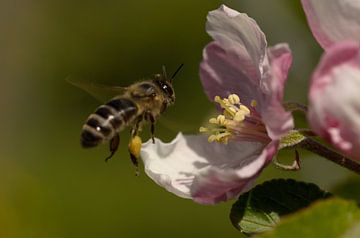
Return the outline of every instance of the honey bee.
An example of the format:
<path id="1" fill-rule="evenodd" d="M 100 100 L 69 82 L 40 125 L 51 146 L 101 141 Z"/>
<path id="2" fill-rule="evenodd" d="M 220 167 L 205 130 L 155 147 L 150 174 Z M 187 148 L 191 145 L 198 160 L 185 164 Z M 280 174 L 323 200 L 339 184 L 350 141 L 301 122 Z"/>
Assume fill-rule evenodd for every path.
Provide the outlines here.
<path id="1" fill-rule="evenodd" d="M 169 79 L 164 66 L 161 74 L 155 74 L 149 79 L 133 83 L 127 87 L 123 88 L 119 87 L 114 87 L 92 84 L 87 84 L 70 79 L 67 80 L 74 85 L 84 89 L 92 94 L 96 89 L 103 90 L 111 90 L 119 93 L 105 104 L 98 107 L 87 119 L 83 126 L 81 136 L 81 147 L 88 148 L 94 147 L 104 142 L 109 142 L 110 148 L 110 155 L 104 160 L 107 161 L 114 155 L 118 148 L 120 140 L 119 133 L 127 127 L 131 127 L 131 137 L 128 146 L 131 161 L 135 166 L 138 175 L 138 162 L 140 155 L 141 144 L 142 142 L 139 133 L 144 122 L 149 122 L 152 142 L 155 143 L 154 137 L 155 131 L 155 122 L 166 109 L 175 102 L 175 94 L 172 82 L 176 74 L 179 72 L 183 65 L 182 63 L 174 73 Z"/>

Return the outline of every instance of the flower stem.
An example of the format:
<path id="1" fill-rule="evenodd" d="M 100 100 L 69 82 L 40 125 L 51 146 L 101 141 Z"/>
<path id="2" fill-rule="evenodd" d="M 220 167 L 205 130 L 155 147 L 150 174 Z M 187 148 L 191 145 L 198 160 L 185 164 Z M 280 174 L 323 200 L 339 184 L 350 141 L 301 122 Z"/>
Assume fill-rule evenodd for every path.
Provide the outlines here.
<path id="1" fill-rule="evenodd" d="M 307 113 L 308 109 L 307 106 L 300 103 L 294 102 L 284 102 L 283 104 L 283 108 L 284 107 L 286 111 L 300 111 L 304 113 Z"/>
<path id="2" fill-rule="evenodd" d="M 330 149 L 311 138 L 306 138 L 306 139 L 300 142 L 297 146 L 317 154 L 333 162 L 354 172 L 360 175 L 360 164 Z"/>

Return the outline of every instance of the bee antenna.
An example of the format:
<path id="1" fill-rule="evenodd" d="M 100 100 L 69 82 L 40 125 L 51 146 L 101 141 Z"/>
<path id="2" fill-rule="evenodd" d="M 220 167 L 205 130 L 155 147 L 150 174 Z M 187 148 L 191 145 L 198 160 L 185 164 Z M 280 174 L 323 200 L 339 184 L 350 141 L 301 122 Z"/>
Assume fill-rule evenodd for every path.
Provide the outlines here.
<path id="1" fill-rule="evenodd" d="M 183 62 L 173 74 L 170 80 L 171 82 L 174 78 L 184 65 Z"/>
<path id="2" fill-rule="evenodd" d="M 167 74 L 165 65 L 162 65 L 162 72 L 164 79 L 167 79 Z"/>

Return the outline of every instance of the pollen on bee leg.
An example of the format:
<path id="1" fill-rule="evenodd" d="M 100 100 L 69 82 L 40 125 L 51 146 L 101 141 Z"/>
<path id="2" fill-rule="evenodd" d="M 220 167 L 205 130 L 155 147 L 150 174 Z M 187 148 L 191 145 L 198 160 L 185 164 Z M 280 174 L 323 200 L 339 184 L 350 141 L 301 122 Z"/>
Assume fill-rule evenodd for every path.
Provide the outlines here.
<path id="1" fill-rule="evenodd" d="M 134 156 L 138 158 L 140 157 L 140 153 L 142 144 L 142 141 L 140 137 L 139 136 L 135 136 L 132 138 L 131 139 L 129 143 L 129 152 L 134 155 Z"/>
<path id="2" fill-rule="evenodd" d="M 141 148 L 142 144 L 142 141 L 140 137 L 136 135 L 130 139 L 129 145 L 128 143 L 128 148 L 130 155 L 131 160 L 134 165 L 135 165 L 136 169 L 136 176 L 140 175 L 139 174 L 138 165 L 139 167 L 138 160 L 140 157 Z"/>

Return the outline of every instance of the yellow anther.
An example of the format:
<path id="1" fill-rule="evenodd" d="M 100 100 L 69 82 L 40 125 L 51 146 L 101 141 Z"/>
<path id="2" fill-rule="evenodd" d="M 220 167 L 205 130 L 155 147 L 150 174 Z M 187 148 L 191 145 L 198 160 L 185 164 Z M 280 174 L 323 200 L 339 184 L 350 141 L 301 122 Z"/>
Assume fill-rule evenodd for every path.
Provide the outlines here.
<path id="1" fill-rule="evenodd" d="M 221 138 L 220 142 L 224 144 L 228 144 L 228 141 L 229 137 L 224 137 L 222 138 Z"/>
<path id="2" fill-rule="evenodd" d="M 243 121 L 245 119 L 245 115 L 247 115 L 242 111 L 238 111 L 233 118 L 234 121 L 239 122 Z"/>
<path id="3" fill-rule="evenodd" d="M 220 104 L 221 107 L 224 108 L 228 107 L 230 105 L 228 99 L 224 98 L 226 99 L 222 99 L 218 96 L 215 96 L 214 101 L 219 104 Z"/>
<path id="4" fill-rule="evenodd" d="M 225 136 L 222 134 L 217 134 L 216 136 L 216 140 L 219 141 Z"/>
<path id="5" fill-rule="evenodd" d="M 222 101 L 220 97 L 221 96 L 215 96 L 214 99 L 214 101 L 218 103 Z"/>
<path id="6" fill-rule="evenodd" d="M 231 120 L 226 119 L 222 124 L 222 126 L 227 127 L 231 124 Z"/>
<path id="7" fill-rule="evenodd" d="M 235 115 L 238 110 L 237 109 L 232 107 L 227 107 L 229 108 L 224 109 L 229 112 L 232 117 Z"/>
<path id="8" fill-rule="evenodd" d="M 219 115 L 217 118 L 217 120 L 218 124 L 223 125 L 226 120 L 225 116 L 223 115 Z"/>
<path id="9" fill-rule="evenodd" d="M 256 107 L 257 105 L 257 101 L 256 100 L 252 100 L 250 105 L 253 107 Z"/>
<path id="10" fill-rule="evenodd" d="M 235 105 L 233 104 L 239 104 L 240 102 L 240 97 L 239 99 L 238 95 L 234 94 L 232 94 L 228 96 L 228 100 L 231 104 Z"/>
<path id="11" fill-rule="evenodd" d="M 232 134 L 228 132 L 224 132 L 224 133 L 217 134 L 216 137 L 216 141 L 222 143 L 227 144 L 229 136 Z"/>
<path id="12" fill-rule="evenodd" d="M 216 140 L 217 136 L 215 135 L 210 135 L 208 138 L 208 142 L 210 142 L 210 143 Z"/>
<path id="13" fill-rule="evenodd" d="M 217 118 L 210 118 L 209 121 L 209 123 L 214 124 L 218 124 Z"/>
<path id="14" fill-rule="evenodd" d="M 208 129 L 204 127 L 200 127 L 199 130 L 199 132 L 208 132 L 209 130 Z"/>
<path id="15" fill-rule="evenodd" d="M 250 114 L 250 112 L 249 108 L 243 105 L 240 105 L 240 106 L 239 110 L 244 112 L 246 115 Z"/>
<path id="16" fill-rule="evenodd" d="M 224 109 L 223 115 L 227 118 L 232 118 L 233 116 L 233 114 L 228 112 L 225 110 Z"/>

